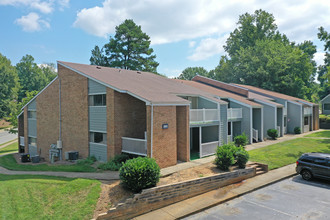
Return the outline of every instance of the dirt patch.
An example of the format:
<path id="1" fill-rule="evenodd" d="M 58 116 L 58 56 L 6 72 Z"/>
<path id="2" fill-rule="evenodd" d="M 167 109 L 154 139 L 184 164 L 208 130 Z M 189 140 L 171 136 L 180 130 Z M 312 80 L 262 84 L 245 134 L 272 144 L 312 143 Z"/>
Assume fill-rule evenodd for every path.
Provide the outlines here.
<path id="1" fill-rule="evenodd" d="M 8 122 L 3 119 L 1 119 L 0 122 L 0 129 L 2 129 L 10 127 L 10 122 Z"/>
<path id="2" fill-rule="evenodd" d="M 129 191 L 125 189 L 120 185 L 120 181 L 115 181 L 108 184 L 102 184 L 102 192 L 101 194 L 95 210 L 94 217 L 97 217 L 99 214 L 107 212 L 111 207 L 115 207 L 118 203 L 122 203 L 126 201 L 126 199 L 133 197 L 134 193 Z M 200 178 L 214 175 L 225 172 L 218 169 L 212 162 L 195 167 L 187 169 L 177 172 L 165 177 L 160 178 L 160 180 L 157 186 L 161 186 L 180 182 Z M 238 169 L 238 168 L 234 166 L 230 168 L 230 171 Z"/>

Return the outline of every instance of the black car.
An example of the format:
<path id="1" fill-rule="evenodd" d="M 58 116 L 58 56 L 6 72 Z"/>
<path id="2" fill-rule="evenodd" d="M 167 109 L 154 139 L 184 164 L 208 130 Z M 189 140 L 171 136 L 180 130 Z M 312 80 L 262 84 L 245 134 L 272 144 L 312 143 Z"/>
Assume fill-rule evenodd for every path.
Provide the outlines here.
<path id="1" fill-rule="evenodd" d="M 314 177 L 318 178 L 329 179 L 330 181 L 330 154 L 320 153 L 305 153 L 297 160 L 296 164 L 297 164 L 296 168 L 296 172 L 301 175 L 303 179 L 308 180 L 309 180 Z"/>

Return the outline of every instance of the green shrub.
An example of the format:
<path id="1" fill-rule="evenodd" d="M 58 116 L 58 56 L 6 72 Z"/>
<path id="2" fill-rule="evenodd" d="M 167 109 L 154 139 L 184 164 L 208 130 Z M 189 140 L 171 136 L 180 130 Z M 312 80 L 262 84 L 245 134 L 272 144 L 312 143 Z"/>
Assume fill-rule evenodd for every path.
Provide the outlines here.
<path id="1" fill-rule="evenodd" d="M 267 135 L 273 139 L 273 141 L 274 139 L 275 141 L 278 136 L 278 131 L 275 129 L 268 129 L 267 131 Z"/>
<path id="2" fill-rule="evenodd" d="M 299 127 L 295 127 L 294 129 L 294 133 L 297 134 L 301 134 L 301 128 Z"/>
<path id="3" fill-rule="evenodd" d="M 130 155 L 126 154 L 118 154 L 120 155 L 116 155 L 113 159 L 110 159 L 107 163 L 103 163 L 98 166 L 98 169 L 114 171 L 118 171 L 121 167 L 123 163 L 124 163 L 129 159 L 131 158 Z"/>
<path id="4" fill-rule="evenodd" d="M 127 160 L 122 166 L 119 171 L 120 180 L 125 187 L 135 192 L 139 192 L 143 189 L 154 187 L 158 183 L 160 176 L 160 169 L 158 165 L 154 159 L 145 157 L 138 157 L 133 159 Z"/>
<path id="5" fill-rule="evenodd" d="M 240 169 L 241 167 L 242 169 L 245 168 L 246 164 L 247 163 L 249 159 L 249 155 L 247 151 L 244 149 L 242 149 L 238 151 L 235 156 L 236 156 L 237 163 Z"/>
<path id="6" fill-rule="evenodd" d="M 225 144 L 225 145 L 217 147 L 216 154 L 215 164 L 219 169 L 227 171 L 228 170 L 230 166 L 234 164 L 235 160 L 233 152 L 235 150 L 234 147 L 236 148 L 237 147 L 232 144 Z"/>
<path id="7" fill-rule="evenodd" d="M 320 116 L 319 114 L 319 119 L 321 123 L 330 123 L 330 115 L 325 115 L 321 114 Z"/>
<path id="8" fill-rule="evenodd" d="M 245 133 L 244 133 L 241 135 L 237 136 L 234 138 L 234 142 L 237 147 L 242 146 L 244 147 L 245 146 L 248 144 L 248 139 Z"/>
<path id="9" fill-rule="evenodd" d="M 77 164 L 80 165 L 90 165 L 94 164 L 95 160 L 96 162 L 96 157 L 94 156 L 90 156 L 85 159 L 81 159 L 77 161 Z"/>

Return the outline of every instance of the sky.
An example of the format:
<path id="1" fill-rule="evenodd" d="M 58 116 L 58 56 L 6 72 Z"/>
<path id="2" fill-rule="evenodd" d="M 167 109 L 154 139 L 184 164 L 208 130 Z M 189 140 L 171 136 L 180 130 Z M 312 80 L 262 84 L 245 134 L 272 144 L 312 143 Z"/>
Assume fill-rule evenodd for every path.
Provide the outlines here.
<path id="1" fill-rule="evenodd" d="M 330 2 L 326 0 L 209 0 L 80 0 L 0 0 L 0 53 L 8 58 L 14 66 L 24 55 L 29 54 L 33 56 L 38 64 L 64 61 L 88 64 L 92 49 L 97 45 L 101 47 L 109 41 L 109 37 L 115 35 L 115 27 L 122 23 L 125 19 L 133 19 L 151 39 L 151 45 L 159 63 L 157 71 L 170 77 L 178 76 L 187 67 L 203 67 L 209 70 L 214 69 L 218 64 L 221 56 L 226 54 L 223 47 L 230 33 L 236 28 L 239 16 L 245 13 L 253 14 L 255 10 L 262 9 L 274 15 L 276 23 L 280 32 L 286 34 L 290 40 L 299 43 L 310 39 L 317 47 L 317 52 L 314 58 L 319 65 L 323 63 L 323 43 L 317 39 L 318 27 L 323 26 L 328 33 L 330 29 Z"/>

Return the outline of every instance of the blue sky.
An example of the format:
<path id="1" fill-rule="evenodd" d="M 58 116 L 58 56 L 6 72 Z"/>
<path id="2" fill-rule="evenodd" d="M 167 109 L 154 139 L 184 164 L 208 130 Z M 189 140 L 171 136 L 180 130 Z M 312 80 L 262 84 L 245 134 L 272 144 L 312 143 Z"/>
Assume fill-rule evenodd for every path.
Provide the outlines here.
<path id="1" fill-rule="evenodd" d="M 0 53 L 9 58 L 14 65 L 26 54 L 32 55 L 37 63 L 54 63 L 58 60 L 88 64 L 92 49 L 96 45 L 102 46 L 109 41 L 109 37 L 115 33 L 115 27 L 127 19 L 133 19 L 151 37 L 152 45 L 159 63 L 158 72 L 171 77 L 179 75 L 185 67 L 201 66 L 209 70 L 214 68 L 218 63 L 221 56 L 225 54 L 223 47 L 230 32 L 234 30 L 239 16 L 246 12 L 251 13 L 260 8 L 272 13 L 275 17 L 280 32 L 285 33 L 290 39 L 299 43 L 305 40 L 311 40 L 319 47 L 315 59 L 319 64 L 323 60 L 323 44 L 317 40 L 318 27 L 322 26 L 330 32 L 330 3 L 326 0 L 271 0 L 267 1 L 257 0 L 247 0 L 243 1 L 235 0 L 228 1 L 216 0 L 168 0 L 164 1 L 148 0 L 95 0 L 91 1 L 65 0 L 0 0 Z"/>

